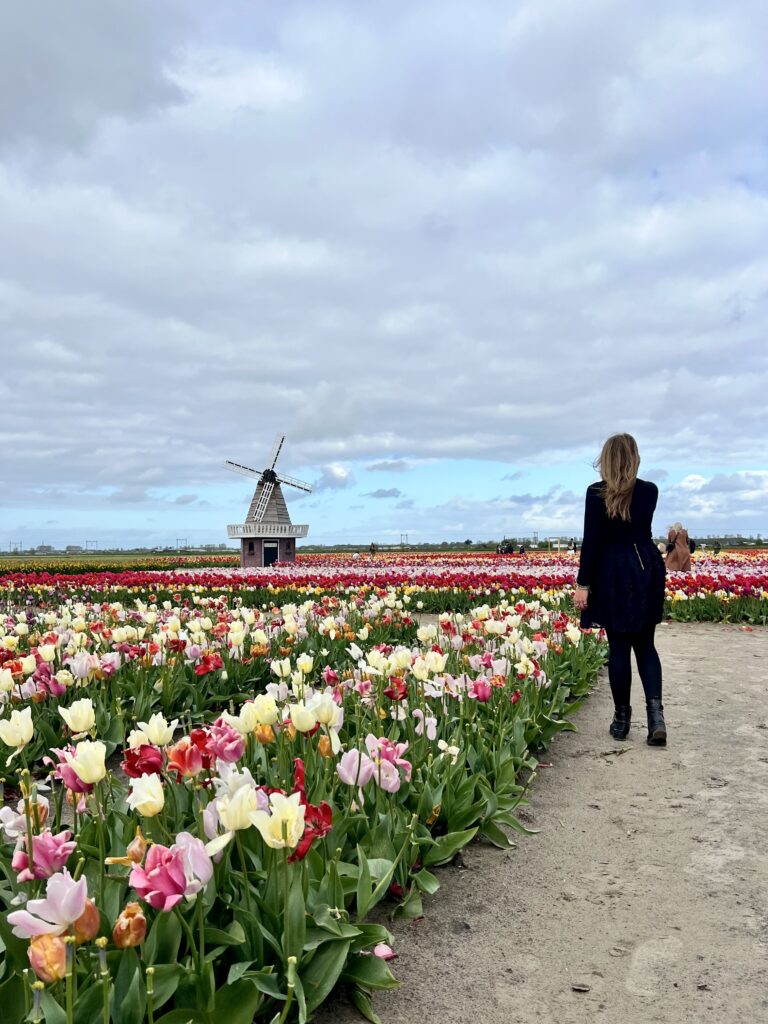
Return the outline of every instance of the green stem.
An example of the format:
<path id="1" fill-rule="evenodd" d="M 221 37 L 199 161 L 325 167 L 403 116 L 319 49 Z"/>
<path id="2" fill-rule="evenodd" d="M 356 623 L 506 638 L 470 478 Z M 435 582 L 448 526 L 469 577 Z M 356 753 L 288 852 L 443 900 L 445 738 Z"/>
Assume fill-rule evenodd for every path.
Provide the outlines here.
<path id="1" fill-rule="evenodd" d="M 251 908 L 249 886 L 246 862 L 239 831 L 235 830 L 235 842 L 237 847 L 243 875 L 244 883 L 246 909 L 249 915 L 251 914 Z"/>
<path id="2" fill-rule="evenodd" d="M 66 1016 L 67 1024 L 73 1024 L 74 1014 L 74 994 L 73 985 L 74 963 L 74 938 L 68 937 L 66 951 Z"/>
<path id="3" fill-rule="evenodd" d="M 198 925 L 198 948 L 200 968 L 201 972 L 205 961 L 205 919 L 203 905 L 203 890 L 197 895 L 197 904 L 196 909 Z"/>
<path id="4" fill-rule="evenodd" d="M 154 1000 L 153 996 L 154 990 L 154 967 L 147 967 L 146 972 L 147 1009 L 148 1019 L 148 1024 L 154 1024 Z"/>
<path id="5" fill-rule="evenodd" d="M 296 968 L 297 958 L 291 955 L 288 959 L 287 982 L 287 996 L 283 1011 L 282 1012 L 278 1024 L 283 1024 L 286 1020 L 293 1000 L 296 975 Z"/>
<path id="6" fill-rule="evenodd" d="M 102 1024 L 109 1024 L 110 1020 L 109 1000 L 110 994 L 110 973 L 105 969 L 101 971 L 102 991 Z"/>
<path id="7" fill-rule="evenodd" d="M 32 999 L 30 983 L 30 969 L 25 969 L 22 971 L 24 995 L 25 1013 L 28 1015 L 32 1005 Z"/>
<path id="8" fill-rule="evenodd" d="M 101 784 L 99 783 L 94 789 L 94 801 L 96 809 L 97 829 L 97 834 L 99 850 L 100 871 L 99 880 L 99 905 L 101 908 L 104 904 L 105 872 L 105 846 L 104 842 L 102 813 L 100 801 Z"/>
<path id="9" fill-rule="evenodd" d="M 60 830 L 62 808 L 65 792 L 65 788 L 62 782 L 55 788 L 55 830 L 58 834 Z M 52 778 L 52 786 L 55 785 Z"/>
<path id="10" fill-rule="evenodd" d="M 28 863 L 28 869 L 34 881 L 33 835 L 32 820 L 30 802 L 30 789 L 29 784 L 30 774 L 26 766 L 22 773 L 24 796 L 24 807 L 26 827 Z"/>
<path id="11" fill-rule="evenodd" d="M 177 904 L 173 909 L 185 933 L 194 962 L 200 967 L 197 947 L 191 927 L 184 917 L 180 909 Z"/>

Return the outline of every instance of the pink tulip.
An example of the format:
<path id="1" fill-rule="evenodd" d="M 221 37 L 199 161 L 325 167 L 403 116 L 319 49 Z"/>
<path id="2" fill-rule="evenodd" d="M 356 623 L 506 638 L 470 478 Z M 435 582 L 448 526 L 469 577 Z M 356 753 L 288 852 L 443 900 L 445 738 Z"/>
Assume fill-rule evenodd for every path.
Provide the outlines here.
<path id="1" fill-rule="evenodd" d="M 489 681 L 482 677 L 475 680 L 469 692 L 469 696 L 481 703 L 485 703 L 490 699 L 492 692 L 492 687 Z"/>
<path id="2" fill-rule="evenodd" d="M 138 865 L 132 869 L 128 882 L 143 900 L 155 909 L 169 911 L 185 897 L 198 893 L 212 876 L 213 866 L 201 840 L 194 838 L 188 833 L 180 833 L 175 844 L 169 848 L 158 844 L 152 846 L 147 854 L 144 866 Z"/>
<path id="3" fill-rule="evenodd" d="M 401 776 L 396 766 L 391 761 L 381 760 L 374 769 L 373 778 L 383 791 L 390 793 L 394 793 L 398 792 L 401 786 Z"/>
<path id="4" fill-rule="evenodd" d="M 423 711 L 417 708 L 412 711 L 412 715 L 416 720 L 415 731 L 416 735 L 421 735 L 426 731 L 427 738 L 431 741 L 435 740 L 437 733 L 437 719 L 433 716 L 429 715 L 425 716 Z"/>
<path id="5" fill-rule="evenodd" d="M 121 655 L 117 652 L 110 652 L 101 656 L 100 663 L 100 667 L 101 671 L 105 676 L 110 677 L 121 667 Z"/>
<path id="6" fill-rule="evenodd" d="M 245 739 L 232 727 L 220 718 L 209 728 L 210 739 L 208 745 L 209 751 L 214 754 L 216 758 L 226 763 L 234 763 L 242 757 L 245 749 Z"/>
<path id="7" fill-rule="evenodd" d="M 173 852 L 170 848 L 157 844 L 151 847 L 147 855 L 144 867 L 138 866 L 133 868 L 129 877 L 129 884 L 135 889 L 139 896 L 154 908 L 169 911 L 183 899 L 187 883 L 184 858 L 180 851 Z"/>
<path id="8" fill-rule="evenodd" d="M 347 751 L 340 759 L 336 768 L 337 773 L 341 781 L 348 785 L 363 787 L 369 782 L 373 775 L 375 768 L 373 761 L 365 754 L 356 749 Z"/>
<path id="9" fill-rule="evenodd" d="M 61 935 L 70 930 L 85 911 L 87 898 L 87 883 L 84 875 L 76 882 L 66 870 L 51 876 L 47 882 L 45 899 L 29 900 L 26 909 L 9 914 L 7 920 L 13 927 L 13 934 L 20 938 L 28 939 L 36 935 L 48 934 Z"/>
<path id="10" fill-rule="evenodd" d="M 374 762 L 385 761 L 403 769 L 406 781 L 410 781 L 412 769 L 411 763 L 402 757 L 409 747 L 409 742 L 396 744 L 384 737 L 376 737 L 372 734 L 367 735 L 365 742 L 370 755 Z"/>
<path id="11" fill-rule="evenodd" d="M 60 683 L 56 679 L 50 665 L 40 661 L 31 679 L 36 683 L 39 692 L 48 694 L 58 697 L 62 696 L 66 691 L 66 687 Z"/>
<path id="12" fill-rule="evenodd" d="M 30 872 L 28 853 L 26 849 L 20 848 L 13 853 L 12 867 L 17 873 L 17 881 L 24 882 L 50 877 L 63 868 L 76 846 L 76 841 L 70 841 L 71 832 L 67 831 L 54 835 L 48 830 L 32 838 L 33 850 L 33 868 Z M 22 839 L 26 847 L 26 835 Z"/>
<path id="13" fill-rule="evenodd" d="M 205 887 L 213 872 L 213 865 L 211 859 L 205 850 L 205 844 L 199 839 L 186 832 L 178 833 L 173 849 L 181 852 L 185 868 L 187 883 L 184 894 L 187 897 L 195 894 Z"/>
<path id="14" fill-rule="evenodd" d="M 26 825 L 25 802 L 22 798 L 18 803 L 15 813 L 10 805 L 0 809 L 0 826 L 9 841 L 17 840 L 26 834 Z M 45 796 L 37 795 L 37 811 L 36 815 L 38 825 L 42 825 L 47 819 L 49 812 L 49 801 Z M 35 815 L 33 809 L 33 820 Z"/>

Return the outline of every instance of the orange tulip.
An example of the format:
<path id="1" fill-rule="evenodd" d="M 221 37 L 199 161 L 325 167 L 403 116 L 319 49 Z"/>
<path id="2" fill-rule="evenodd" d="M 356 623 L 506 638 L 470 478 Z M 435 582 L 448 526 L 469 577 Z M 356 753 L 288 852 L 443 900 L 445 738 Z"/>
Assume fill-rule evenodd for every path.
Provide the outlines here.
<path id="1" fill-rule="evenodd" d="M 147 932 L 147 921 L 139 903 L 133 902 L 127 904 L 115 922 L 112 934 L 115 945 L 122 949 L 136 946 L 143 942 Z"/>
<path id="2" fill-rule="evenodd" d="M 79 945 L 96 937 L 100 927 L 100 914 L 93 900 L 89 899 L 86 902 L 85 909 L 79 918 L 74 922 L 73 929 L 73 933 L 77 943 Z"/>
<path id="3" fill-rule="evenodd" d="M 320 755 L 324 758 L 329 758 L 333 757 L 333 753 L 330 738 L 326 735 L 322 735 L 319 739 L 317 748 Z"/>
<path id="4" fill-rule="evenodd" d="M 259 743 L 266 744 L 273 742 L 275 738 L 275 734 L 272 726 L 269 725 L 259 724 L 254 731 L 254 736 Z"/>
<path id="5" fill-rule="evenodd" d="M 31 967 L 38 979 L 47 984 L 51 984 L 64 978 L 66 973 L 66 945 L 61 937 L 48 934 L 43 934 L 32 937 L 28 950 L 28 957 Z"/>

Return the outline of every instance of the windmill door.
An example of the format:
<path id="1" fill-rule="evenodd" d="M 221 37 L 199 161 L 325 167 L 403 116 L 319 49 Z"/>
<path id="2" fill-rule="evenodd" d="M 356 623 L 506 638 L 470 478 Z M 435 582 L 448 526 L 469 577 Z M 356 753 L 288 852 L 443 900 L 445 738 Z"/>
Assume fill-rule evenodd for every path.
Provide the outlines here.
<path id="1" fill-rule="evenodd" d="M 270 566 L 276 562 L 278 558 L 278 543 L 265 541 L 263 546 L 264 566 Z"/>

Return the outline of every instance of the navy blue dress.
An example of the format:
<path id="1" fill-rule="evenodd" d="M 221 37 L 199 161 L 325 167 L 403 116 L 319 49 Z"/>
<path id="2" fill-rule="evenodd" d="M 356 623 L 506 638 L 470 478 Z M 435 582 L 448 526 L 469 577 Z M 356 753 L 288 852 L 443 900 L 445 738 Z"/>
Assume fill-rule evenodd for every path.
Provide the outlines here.
<path id="1" fill-rule="evenodd" d="M 590 587 L 587 607 L 581 614 L 581 626 L 587 628 L 596 625 L 619 632 L 640 632 L 662 621 L 665 591 L 665 568 L 663 559 L 652 539 L 652 520 L 658 497 L 656 484 L 638 479 L 632 495 L 629 520 L 608 517 L 602 493 L 603 482 L 593 483 L 586 491 L 584 532 L 577 583 Z"/>

